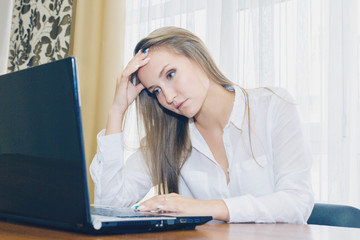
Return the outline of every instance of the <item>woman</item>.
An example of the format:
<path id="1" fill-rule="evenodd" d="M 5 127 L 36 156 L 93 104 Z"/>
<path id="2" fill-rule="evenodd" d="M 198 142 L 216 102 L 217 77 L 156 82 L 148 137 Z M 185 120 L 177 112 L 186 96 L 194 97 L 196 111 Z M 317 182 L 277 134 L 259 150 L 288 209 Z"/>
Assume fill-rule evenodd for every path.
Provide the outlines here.
<path id="1" fill-rule="evenodd" d="M 98 134 L 98 151 L 90 167 L 91 175 L 95 184 L 95 204 L 117 207 L 128 207 L 141 200 L 152 186 L 156 186 L 159 194 L 135 207 L 140 211 L 164 211 L 187 215 L 209 215 L 216 219 L 231 222 L 277 222 L 306 223 L 313 206 L 313 197 L 310 180 L 311 158 L 306 150 L 297 111 L 288 93 L 284 90 L 263 88 L 252 90 L 246 90 L 229 81 L 219 70 L 201 40 L 190 32 L 181 28 L 166 27 L 156 30 L 137 44 L 134 56 L 117 80 L 116 92 L 112 106 L 109 112 L 106 129 Z M 140 151 L 136 152 L 124 164 L 123 122 L 125 113 L 128 107 L 136 98 L 139 120 L 137 124 L 145 129 L 145 136 L 141 143 Z"/>

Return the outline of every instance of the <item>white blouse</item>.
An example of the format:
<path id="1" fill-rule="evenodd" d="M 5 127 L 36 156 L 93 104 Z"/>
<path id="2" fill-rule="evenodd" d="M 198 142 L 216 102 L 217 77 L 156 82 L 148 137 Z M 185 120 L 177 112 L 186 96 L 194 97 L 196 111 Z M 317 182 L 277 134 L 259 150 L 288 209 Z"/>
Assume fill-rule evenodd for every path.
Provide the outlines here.
<path id="1" fill-rule="evenodd" d="M 207 144 L 193 122 L 189 123 L 192 146 L 192 153 L 183 166 L 179 182 L 179 194 L 196 199 L 223 199 L 228 207 L 231 222 L 284 222 L 305 224 L 312 210 L 314 202 L 310 175 L 312 162 L 311 156 L 305 143 L 300 121 L 294 101 L 285 90 L 278 88 L 272 88 L 273 93 L 263 88 L 248 91 L 250 107 L 250 122 L 251 144 L 255 159 L 252 156 L 249 140 L 249 130 L 248 117 L 245 106 L 244 95 L 239 87 L 234 86 L 235 94 L 235 100 L 232 112 L 228 123 L 224 129 L 223 140 L 229 165 L 229 184 L 221 167 L 216 161 Z M 97 136 L 98 145 L 97 152 L 90 167 L 90 172 L 95 185 L 95 204 L 117 207 L 128 207 L 141 200 L 152 187 L 152 183 L 148 169 L 140 151 L 136 152 L 124 163 L 124 142 L 122 133 L 105 136 L 103 129 Z"/>

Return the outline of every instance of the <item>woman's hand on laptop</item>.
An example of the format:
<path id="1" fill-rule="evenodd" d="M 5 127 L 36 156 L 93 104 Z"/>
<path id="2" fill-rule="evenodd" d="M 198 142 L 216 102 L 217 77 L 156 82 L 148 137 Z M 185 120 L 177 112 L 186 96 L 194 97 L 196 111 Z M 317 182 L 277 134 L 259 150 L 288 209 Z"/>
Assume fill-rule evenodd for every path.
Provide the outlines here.
<path id="1" fill-rule="evenodd" d="M 177 215 L 190 216 L 212 216 L 215 220 L 229 221 L 229 214 L 227 206 L 223 200 L 199 200 L 182 196 L 178 194 L 172 193 L 170 194 L 162 195 L 158 195 L 151 198 L 143 202 L 135 207 L 136 210 L 143 212 L 164 212 L 173 213 Z"/>

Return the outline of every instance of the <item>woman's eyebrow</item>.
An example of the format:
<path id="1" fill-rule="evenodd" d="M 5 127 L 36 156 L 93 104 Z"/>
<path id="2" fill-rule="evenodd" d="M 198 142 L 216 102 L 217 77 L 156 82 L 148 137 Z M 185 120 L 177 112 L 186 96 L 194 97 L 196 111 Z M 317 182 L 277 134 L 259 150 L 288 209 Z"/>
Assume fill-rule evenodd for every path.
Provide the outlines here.
<path id="1" fill-rule="evenodd" d="M 151 89 L 154 88 L 154 85 L 152 85 L 146 89 L 150 92 L 151 92 Z"/>
<path id="2" fill-rule="evenodd" d="M 159 77 L 160 78 L 161 78 L 164 72 L 164 71 L 169 64 L 166 64 L 162 69 L 160 72 Z"/>

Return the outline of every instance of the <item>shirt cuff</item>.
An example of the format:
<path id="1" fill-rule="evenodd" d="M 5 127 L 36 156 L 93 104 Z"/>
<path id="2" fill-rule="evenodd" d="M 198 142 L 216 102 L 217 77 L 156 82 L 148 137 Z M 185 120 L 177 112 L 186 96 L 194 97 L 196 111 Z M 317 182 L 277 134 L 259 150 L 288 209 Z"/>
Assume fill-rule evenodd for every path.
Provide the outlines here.
<path id="1" fill-rule="evenodd" d="M 123 159 L 123 133 L 118 133 L 107 135 L 105 135 L 105 129 L 102 129 L 97 136 L 97 152 L 102 156 L 102 160 L 105 161 L 109 161 Z"/>
<path id="2" fill-rule="evenodd" d="M 227 206 L 229 213 L 230 218 L 229 221 L 230 223 L 249 222 L 254 222 L 255 220 L 254 211 L 254 207 L 252 203 L 251 198 L 249 195 L 246 195 L 238 197 L 225 199 L 224 200 L 224 201 Z"/>

